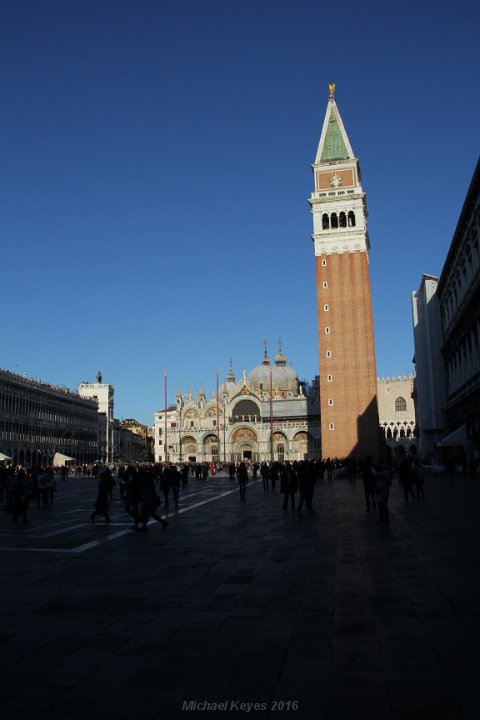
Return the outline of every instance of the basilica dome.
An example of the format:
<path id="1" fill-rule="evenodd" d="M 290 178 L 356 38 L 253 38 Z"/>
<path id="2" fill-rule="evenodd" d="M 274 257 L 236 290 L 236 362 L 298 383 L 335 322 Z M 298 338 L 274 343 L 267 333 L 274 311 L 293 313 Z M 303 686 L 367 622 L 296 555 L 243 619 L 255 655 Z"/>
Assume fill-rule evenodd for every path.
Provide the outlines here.
<path id="1" fill-rule="evenodd" d="M 270 365 L 270 360 L 266 352 L 262 359 L 262 364 L 254 368 L 249 375 L 249 384 L 253 389 L 268 392 L 270 388 L 270 372 L 275 395 L 280 394 L 285 395 L 289 393 L 298 394 L 299 388 L 299 383 L 297 375 L 294 369 L 287 366 L 287 359 L 280 349 L 278 354 L 274 358 L 275 366 Z"/>
<path id="2" fill-rule="evenodd" d="M 236 381 L 235 376 L 231 368 L 227 377 L 226 382 L 219 386 L 219 397 L 228 396 L 233 395 L 236 390 L 236 385 L 237 385 Z"/>

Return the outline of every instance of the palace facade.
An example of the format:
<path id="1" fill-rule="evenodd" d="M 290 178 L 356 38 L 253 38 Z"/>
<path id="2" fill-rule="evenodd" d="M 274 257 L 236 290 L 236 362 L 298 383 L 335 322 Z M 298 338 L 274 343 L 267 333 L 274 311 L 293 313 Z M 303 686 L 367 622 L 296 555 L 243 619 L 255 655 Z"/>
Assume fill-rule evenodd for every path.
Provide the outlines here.
<path id="1" fill-rule="evenodd" d="M 416 378 L 414 374 L 383 378 L 377 378 L 377 392 L 380 428 L 385 442 L 394 455 L 418 451 L 418 444 L 416 414 L 414 399 Z"/>
<path id="2" fill-rule="evenodd" d="M 83 398 L 78 394 L 64 387 L 53 385 L 5 370 L 0 368 L 0 452 L 8 458 L 14 465 L 31 466 L 51 465 L 56 452 L 74 458 L 78 464 L 94 462 L 98 456 L 98 406 L 96 400 Z"/>

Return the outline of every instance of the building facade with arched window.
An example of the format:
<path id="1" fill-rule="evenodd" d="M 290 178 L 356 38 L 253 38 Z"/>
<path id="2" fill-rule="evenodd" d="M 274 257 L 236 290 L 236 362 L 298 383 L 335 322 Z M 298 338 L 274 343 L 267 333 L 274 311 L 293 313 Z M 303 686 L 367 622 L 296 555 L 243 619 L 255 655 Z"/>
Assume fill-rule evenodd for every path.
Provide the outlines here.
<path id="1" fill-rule="evenodd" d="M 377 394 L 380 426 L 387 445 L 394 453 L 417 450 L 417 428 L 415 406 L 413 397 L 415 388 L 415 374 L 402 376 L 382 378 L 377 378 Z"/>
<path id="2" fill-rule="evenodd" d="M 320 440 L 319 389 L 318 378 L 310 385 L 300 382 L 294 369 L 287 365 L 287 359 L 280 349 L 272 365 L 266 351 L 259 366 L 255 367 L 249 374 L 244 370 L 241 378 L 237 380 L 232 369 L 218 391 L 207 397 L 204 387 L 193 396 L 190 390 L 185 393 L 178 389 L 175 406 L 168 409 L 166 419 L 164 410 L 155 413 L 155 461 L 160 462 L 213 462 L 285 460 L 298 460 L 307 458 L 319 458 L 321 453 Z"/>
<path id="3" fill-rule="evenodd" d="M 0 369 L 0 453 L 6 457 L 9 463 L 26 467 L 51 465 L 57 453 L 70 457 L 80 464 L 96 462 L 99 452 L 99 417 L 97 400 L 83 397 L 65 387 L 49 384 L 42 381 L 14 373 L 6 369 Z"/>

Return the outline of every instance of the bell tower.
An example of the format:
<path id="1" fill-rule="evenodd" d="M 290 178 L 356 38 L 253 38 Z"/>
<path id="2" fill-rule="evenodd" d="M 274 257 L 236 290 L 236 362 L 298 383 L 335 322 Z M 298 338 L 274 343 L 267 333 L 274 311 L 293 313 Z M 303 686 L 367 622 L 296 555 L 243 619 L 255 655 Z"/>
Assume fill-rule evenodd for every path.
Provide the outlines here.
<path id="1" fill-rule="evenodd" d="M 313 217 L 313 237 L 316 267 L 316 291 L 317 295 L 322 457 L 362 457 L 368 454 L 375 458 L 379 455 L 379 426 L 377 402 L 376 369 L 368 252 L 370 248 L 366 220 L 367 214 L 366 197 L 362 188 L 359 162 L 355 157 L 335 101 L 335 84 L 329 86 L 329 98 L 316 158 L 312 166 L 314 177 L 314 190 L 309 200 Z"/>

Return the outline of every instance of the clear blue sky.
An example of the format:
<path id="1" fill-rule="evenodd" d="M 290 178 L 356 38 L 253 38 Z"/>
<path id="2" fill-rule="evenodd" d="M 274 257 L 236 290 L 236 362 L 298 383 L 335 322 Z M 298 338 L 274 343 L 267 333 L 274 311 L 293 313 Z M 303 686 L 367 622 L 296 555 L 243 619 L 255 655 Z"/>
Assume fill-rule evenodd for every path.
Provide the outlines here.
<path id="1" fill-rule="evenodd" d="M 273 358 L 279 337 L 300 378 L 312 379 L 318 370 L 312 221 L 307 200 L 314 184 L 311 172 L 328 99 L 328 82 L 336 82 L 336 99 L 356 156 L 360 159 L 369 210 L 370 256 L 378 376 L 412 373 L 413 346 L 410 297 L 424 273 L 440 273 L 479 153 L 480 101 L 479 0 L 403 2 L 345 0 L 341 3 L 306 0 L 185 0 L 181 3 L 146 0 L 21 1 L 2 4 L 0 20 L 0 190 L 2 343 L 0 366 L 73 389 L 102 370 L 104 381 L 115 384 L 115 414 L 152 424 L 154 411 L 164 406 L 163 371 L 168 370 L 169 402 L 179 387 L 214 389 L 216 367 L 224 379 L 232 357 L 236 376 L 260 363 L 265 335 Z"/>

